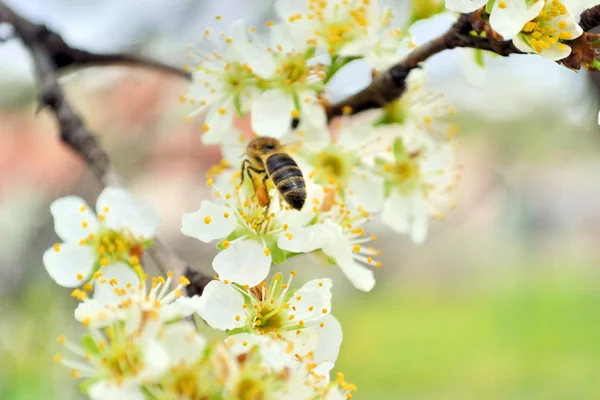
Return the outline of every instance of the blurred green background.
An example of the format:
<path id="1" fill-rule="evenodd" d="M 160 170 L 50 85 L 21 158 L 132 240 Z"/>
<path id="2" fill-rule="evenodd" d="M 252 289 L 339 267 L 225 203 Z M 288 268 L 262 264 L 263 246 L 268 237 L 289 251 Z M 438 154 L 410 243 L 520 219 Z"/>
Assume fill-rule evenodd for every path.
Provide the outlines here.
<path id="1" fill-rule="evenodd" d="M 489 58 L 486 72 L 469 68 L 469 52 L 457 51 L 433 58 L 428 65 L 431 87 L 445 92 L 458 111 L 455 117 L 463 132 L 456 141 L 463 170 L 456 207 L 444 222 L 433 222 L 429 240 L 420 247 L 374 223 L 369 230 L 378 235 L 384 264 L 373 293 L 354 291 L 336 268 L 316 269 L 309 258 L 297 258 L 280 270 L 298 269 L 298 282 L 320 276 L 334 277 L 334 314 L 341 320 L 345 336 L 336 370 L 359 387 L 354 398 L 435 400 L 502 399 L 600 399 L 597 375 L 600 370 L 600 134 L 597 124 L 597 87 L 589 74 L 571 72 L 536 57 Z M 48 278 L 40 261 L 44 250 L 56 241 L 48 208 L 51 201 L 66 194 L 80 194 L 92 204 L 101 189 L 79 160 L 60 145 L 51 113 L 34 114 L 34 86 L 28 57 L 15 40 L 0 44 L 0 300 L 0 400 L 79 399 L 76 386 L 62 367 L 52 364 L 52 355 L 60 349 L 55 340 L 60 333 L 76 338 L 80 329 L 71 316 L 77 302 Z M 163 217 L 161 232 L 173 249 L 193 265 L 208 273 L 215 248 L 179 234 L 181 213 L 196 210 L 206 193 L 204 171 L 219 159 L 218 148 L 202 146 L 199 138 L 202 121 L 181 122 L 187 110 L 176 100 L 186 84 L 171 76 L 151 71 L 117 68 L 96 68 L 72 74 L 63 81 L 69 97 L 104 144 L 131 191 L 141 199 L 152 199 Z M 260 25 L 273 15 L 266 0 L 250 12 L 248 3 L 232 0 L 217 3 L 198 1 L 130 3 L 108 1 L 102 5 L 83 2 L 75 9 L 62 0 L 43 1 L 8 2 L 31 17 L 46 18 L 77 46 L 103 51 L 134 50 L 182 66 L 185 45 L 214 21 L 206 15 L 226 14 L 226 24 L 243 14 Z M 420 43 L 447 25 L 452 16 L 446 16 L 414 28 Z M 114 30 L 121 20 L 130 21 L 125 30 Z M 407 4 L 397 1 L 400 15 Z"/>

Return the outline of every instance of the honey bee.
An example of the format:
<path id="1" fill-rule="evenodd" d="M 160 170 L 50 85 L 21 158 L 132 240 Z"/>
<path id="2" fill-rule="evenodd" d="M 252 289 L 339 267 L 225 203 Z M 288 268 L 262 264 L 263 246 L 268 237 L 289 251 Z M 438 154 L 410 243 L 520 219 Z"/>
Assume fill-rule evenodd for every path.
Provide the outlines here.
<path id="1" fill-rule="evenodd" d="M 301 210 L 306 200 L 306 190 L 304 178 L 299 167 L 289 154 L 285 153 L 285 148 L 278 139 L 267 137 L 257 137 L 249 142 L 246 149 L 246 159 L 242 162 L 241 180 L 242 184 L 246 175 L 252 180 L 258 199 L 259 205 L 266 208 L 264 216 L 268 215 L 270 200 L 266 189 L 267 179 L 271 181 L 287 204 L 294 209 Z M 263 177 L 258 186 L 256 179 Z"/>

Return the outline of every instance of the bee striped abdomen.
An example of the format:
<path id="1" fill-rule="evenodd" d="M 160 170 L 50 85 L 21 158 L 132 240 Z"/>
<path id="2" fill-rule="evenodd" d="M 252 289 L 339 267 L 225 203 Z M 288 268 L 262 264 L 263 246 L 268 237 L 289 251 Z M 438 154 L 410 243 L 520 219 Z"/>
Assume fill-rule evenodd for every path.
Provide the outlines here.
<path id="1" fill-rule="evenodd" d="M 282 153 L 278 153 L 270 156 L 265 160 L 266 169 L 270 178 L 286 202 L 293 208 L 299 210 L 302 208 L 306 199 L 306 191 L 304 179 L 300 169 L 292 158 L 288 154 Z"/>

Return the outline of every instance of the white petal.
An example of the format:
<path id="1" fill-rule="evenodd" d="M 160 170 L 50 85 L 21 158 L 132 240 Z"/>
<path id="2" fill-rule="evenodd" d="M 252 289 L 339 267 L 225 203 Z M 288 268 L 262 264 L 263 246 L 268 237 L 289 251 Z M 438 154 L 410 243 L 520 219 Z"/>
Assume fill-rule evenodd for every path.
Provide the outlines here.
<path id="1" fill-rule="evenodd" d="M 160 317 L 162 321 L 166 322 L 181 318 L 185 318 L 195 313 L 197 313 L 203 308 L 203 302 L 199 296 L 196 295 L 191 297 L 180 297 L 171 303 L 162 305 L 160 309 Z"/>
<path id="2" fill-rule="evenodd" d="M 230 208 L 225 206 L 216 204 L 205 199 L 201 204 L 200 210 L 193 213 L 184 214 L 182 218 L 182 226 L 181 230 L 184 235 L 196 238 L 206 243 L 216 239 L 221 239 L 226 237 L 232 232 L 236 225 L 236 221 L 235 216 Z"/>
<path id="3" fill-rule="evenodd" d="M 332 283 L 330 279 L 316 279 L 308 282 L 295 292 L 294 295 L 288 302 L 291 308 L 295 309 L 295 320 L 303 320 L 307 326 L 318 324 L 323 318 L 331 312 L 331 289 Z"/>
<path id="4" fill-rule="evenodd" d="M 133 294 L 139 293 L 139 277 L 128 264 L 122 263 L 117 263 L 99 268 L 102 275 L 95 283 L 93 299 L 103 305 L 117 305 L 121 303 Z M 120 296 L 115 293 L 116 288 L 123 288 L 127 289 L 126 295 Z M 117 283 L 113 286 L 110 282 L 115 279 Z"/>
<path id="5" fill-rule="evenodd" d="M 54 219 L 54 228 L 58 236 L 65 242 L 76 242 L 83 238 L 87 238 L 90 233 L 96 234 L 98 228 L 96 216 L 84 200 L 79 197 L 73 196 L 68 196 L 55 200 L 50 207 L 50 211 Z M 82 227 L 82 221 L 86 227 Z"/>
<path id="6" fill-rule="evenodd" d="M 291 130 L 291 111 L 294 107 L 292 98 L 281 90 L 273 89 L 264 92 L 254 103 L 251 110 L 251 125 L 254 132 L 261 136 L 268 136 L 276 138 L 280 138 Z"/>
<path id="7" fill-rule="evenodd" d="M 296 229 L 290 229 L 289 232 L 291 236 L 291 239 L 285 236 L 281 236 L 278 240 L 278 246 L 280 249 L 290 251 L 296 253 L 308 253 L 321 248 L 324 242 L 327 237 L 327 233 L 322 224 L 318 224 L 307 227 Z"/>
<path id="8" fill-rule="evenodd" d="M 482 7 L 486 4 L 488 0 L 446 0 L 445 4 L 446 8 L 452 11 L 464 13 L 468 13 L 476 10 Z"/>
<path id="9" fill-rule="evenodd" d="M 232 25 L 231 33 L 233 50 L 236 55 L 241 58 L 241 62 L 249 65 L 252 69 L 253 73 L 264 78 L 271 78 L 276 69 L 276 63 L 273 55 L 250 41 L 247 35 L 247 30 L 243 20 L 240 20 Z"/>
<path id="10" fill-rule="evenodd" d="M 232 123 L 235 111 L 233 100 L 233 96 L 227 96 L 222 100 L 214 104 L 209 108 L 205 117 L 205 122 L 209 127 L 210 131 L 216 134 L 219 133 L 224 132 L 232 128 Z"/>
<path id="11" fill-rule="evenodd" d="M 119 309 L 108 308 L 94 300 L 86 300 L 78 305 L 74 312 L 75 319 L 80 322 L 86 321 L 86 326 L 93 328 L 103 328 L 113 323 L 114 321 L 125 318 L 125 314 Z"/>
<path id="12" fill-rule="evenodd" d="M 205 287 L 202 295 L 203 303 L 202 309 L 199 314 L 212 328 L 223 330 L 229 330 L 244 326 L 247 322 L 247 314 L 244 308 L 244 296 L 229 284 L 225 284 L 221 281 L 213 280 Z M 235 319 L 239 316 L 239 322 Z"/>
<path id="13" fill-rule="evenodd" d="M 411 203 L 408 197 L 402 195 L 396 191 L 393 191 L 389 198 L 385 201 L 381 217 L 382 222 L 396 231 L 400 233 L 407 233 L 410 228 L 410 219 L 411 221 L 410 213 L 412 212 L 411 207 Z"/>
<path id="14" fill-rule="evenodd" d="M 537 16 L 544 6 L 544 1 L 539 1 L 534 3 L 528 8 L 525 0 L 505 0 L 506 8 L 500 8 L 501 1 L 496 1 L 493 7 L 490 17 L 490 23 L 493 29 L 501 35 L 506 40 L 514 38 L 522 29 L 526 23 Z"/>
<path id="15" fill-rule="evenodd" d="M 350 198 L 352 203 L 362 206 L 367 212 L 373 213 L 381 211 L 384 201 L 384 178 L 367 171 L 353 174 L 350 179 L 348 184 L 348 188 L 353 194 Z"/>
<path id="16" fill-rule="evenodd" d="M 271 264 L 271 255 L 266 256 L 264 251 L 265 249 L 263 245 L 253 240 L 236 240 L 229 245 L 229 247 L 219 253 L 214 259 L 212 264 L 214 269 L 222 280 L 227 280 L 244 285 L 255 286 L 262 282 L 267 276 L 269 272 Z"/>
<path id="17" fill-rule="evenodd" d="M 206 346 L 207 340 L 198 333 L 196 328 L 191 322 L 185 321 L 174 324 L 168 325 L 164 327 L 159 339 L 162 346 L 167 352 L 169 356 L 169 365 L 172 366 L 182 362 L 189 364 L 196 362 L 202 354 Z"/>
<path id="18" fill-rule="evenodd" d="M 158 214 L 150 202 L 145 202 L 138 205 L 132 195 L 125 189 L 118 187 L 106 187 L 99 196 L 97 200 L 96 207 L 97 213 L 105 216 L 105 222 L 111 229 L 120 229 L 125 228 L 131 230 L 136 237 L 153 238 L 158 227 L 159 218 Z"/>
<path id="19" fill-rule="evenodd" d="M 50 277 L 59 285 L 65 287 L 76 287 L 87 281 L 93 271 L 94 265 L 96 258 L 94 251 L 91 246 L 84 246 L 74 243 L 62 243 L 58 252 L 52 247 L 47 250 L 43 256 L 43 263 Z"/>
<path id="20" fill-rule="evenodd" d="M 327 315 L 324 320 L 324 324 L 323 328 L 319 327 L 317 328 L 317 332 L 319 335 L 319 342 L 316 350 L 315 351 L 315 357 L 314 362 L 319 363 L 326 361 L 334 364 L 338 356 L 340 347 L 343 340 L 343 334 L 341 325 L 336 318 L 331 315 Z"/>
<path id="21" fill-rule="evenodd" d="M 131 384 L 125 385 L 119 384 L 115 382 L 100 381 L 91 385 L 88 391 L 88 394 L 91 400 L 114 400 L 118 399 L 137 400 L 145 400 L 146 398 L 140 386 Z"/>
<path id="22" fill-rule="evenodd" d="M 429 218 L 424 199 L 422 198 L 420 194 L 414 194 L 412 197 L 412 217 L 411 238 L 415 244 L 422 244 L 426 240 L 428 232 L 428 220 Z"/>
<path id="23" fill-rule="evenodd" d="M 169 355 L 164 347 L 156 340 L 145 340 L 141 347 L 141 351 L 143 359 L 143 368 L 138 375 L 139 379 L 152 381 L 160 378 L 167 370 L 169 366 Z"/>
<path id="24" fill-rule="evenodd" d="M 348 262 L 338 262 L 338 265 L 342 271 L 355 287 L 360 290 L 366 292 L 371 291 L 375 285 L 375 280 L 373 271 L 366 267 L 360 264 L 353 260 L 354 261 Z"/>

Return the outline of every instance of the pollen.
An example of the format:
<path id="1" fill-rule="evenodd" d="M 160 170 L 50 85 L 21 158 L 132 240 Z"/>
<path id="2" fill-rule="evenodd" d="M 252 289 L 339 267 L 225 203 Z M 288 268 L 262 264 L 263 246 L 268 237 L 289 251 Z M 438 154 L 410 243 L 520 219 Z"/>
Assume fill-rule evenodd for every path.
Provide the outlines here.
<path id="1" fill-rule="evenodd" d="M 225 284 L 229 284 L 230 281 L 225 279 L 224 281 L 223 279 L 223 283 Z"/>
<path id="2" fill-rule="evenodd" d="M 323 283 L 322 282 L 318 282 L 318 286 L 321 287 L 323 286 Z"/>
<path id="3" fill-rule="evenodd" d="M 88 209 L 87 208 L 85 205 L 81 205 L 78 210 L 83 213 L 84 212 Z"/>
<path id="4" fill-rule="evenodd" d="M 308 309 L 311 313 L 314 309 L 314 306 L 309 306 Z"/>
<path id="5" fill-rule="evenodd" d="M 61 248 L 59 243 L 55 243 L 53 246 L 54 251 L 56 252 L 60 252 Z"/>
<path id="6" fill-rule="evenodd" d="M 267 248 L 264 249 L 264 254 L 265 256 L 269 256 L 271 255 L 271 251 Z"/>
<path id="7" fill-rule="evenodd" d="M 299 118 L 300 114 L 300 111 L 296 109 L 293 110 L 292 109 L 290 113 L 293 118 Z"/>
<path id="8" fill-rule="evenodd" d="M 506 1 L 503 0 L 499 2 L 498 5 L 499 8 L 503 9 L 507 8 L 507 4 Z"/>
<path id="9" fill-rule="evenodd" d="M 207 186 L 209 187 L 213 185 L 214 181 L 212 178 L 209 178 L 206 183 Z"/>
<path id="10" fill-rule="evenodd" d="M 326 325 L 322 322 L 319 324 L 321 328 L 322 328 Z"/>
<path id="11" fill-rule="evenodd" d="M 291 233 L 287 232 L 286 232 L 285 236 L 286 236 L 288 240 L 292 240 L 292 238 L 293 238 Z"/>
<path id="12" fill-rule="evenodd" d="M 190 284 L 190 282 L 188 278 L 182 275 L 182 276 L 179 277 L 179 283 L 182 285 L 186 286 Z"/>
<path id="13" fill-rule="evenodd" d="M 229 213 L 226 212 L 223 214 L 224 218 L 228 218 L 229 217 Z"/>
<path id="14" fill-rule="evenodd" d="M 304 322 L 305 321 L 301 320 L 299 322 L 298 320 L 298 324 L 301 326 L 304 326 Z"/>
<path id="15" fill-rule="evenodd" d="M 295 277 L 297 273 L 296 272 L 295 270 L 291 270 L 290 275 L 291 273 L 291 276 Z"/>
<path id="16" fill-rule="evenodd" d="M 206 124 L 203 124 L 202 128 L 203 132 L 208 132 L 210 129 L 210 125 Z"/>
<path id="17" fill-rule="evenodd" d="M 59 335 L 61 336 L 58 336 L 57 340 L 58 344 L 63 345 L 65 343 L 66 339 L 64 335 Z"/>
<path id="18" fill-rule="evenodd" d="M 248 342 L 247 341 L 243 341 L 242 344 L 243 346 L 247 346 L 248 344 Z"/>
<path id="19" fill-rule="evenodd" d="M 89 226 L 88 222 L 84 220 L 84 221 L 81 222 L 81 227 L 83 228 L 87 228 Z"/>
<path id="20" fill-rule="evenodd" d="M 342 108 L 342 113 L 345 115 L 351 115 L 353 110 L 351 106 L 347 105 L 346 105 Z"/>
<path id="21" fill-rule="evenodd" d="M 360 252 L 361 248 L 360 245 L 356 244 L 353 247 L 353 252 L 357 253 Z"/>
<path id="22" fill-rule="evenodd" d="M 324 308 L 321 310 L 323 314 L 327 314 L 328 310 Z"/>
<path id="23" fill-rule="evenodd" d="M 210 216 L 206 216 L 203 221 L 204 221 L 205 224 L 210 224 L 212 220 Z"/>
<path id="24" fill-rule="evenodd" d="M 62 361 L 64 357 L 62 354 L 55 354 L 53 357 L 53 361 L 57 363 L 63 362 Z"/>
<path id="25" fill-rule="evenodd" d="M 235 318 L 236 321 L 240 321 L 241 319 L 242 318 L 238 315 L 236 315 Z"/>
<path id="26" fill-rule="evenodd" d="M 230 243 L 228 240 L 225 240 L 224 242 L 223 240 L 222 247 L 226 249 L 227 248 L 229 247 Z"/>

